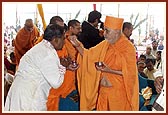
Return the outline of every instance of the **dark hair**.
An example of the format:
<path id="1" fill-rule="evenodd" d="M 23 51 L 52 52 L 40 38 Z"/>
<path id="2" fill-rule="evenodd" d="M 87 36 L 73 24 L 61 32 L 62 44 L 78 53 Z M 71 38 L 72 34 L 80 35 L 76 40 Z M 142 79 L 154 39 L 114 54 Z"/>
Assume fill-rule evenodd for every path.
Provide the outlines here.
<path id="1" fill-rule="evenodd" d="M 126 28 L 130 29 L 133 25 L 129 22 L 125 22 L 124 21 L 122 30 L 123 32 L 125 28 Z"/>
<path id="2" fill-rule="evenodd" d="M 150 62 L 152 62 L 153 65 L 155 65 L 156 61 L 155 59 L 147 58 L 145 62 L 147 64 Z"/>
<path id="3" fill-rule="evenodd" d="M 64 27 L 60 26 L 56 24 L 52 24 L 48 25 L 44 32 L 44 34 L 43 38 L 48 41 L 52 41 L 54 38 L 54 37 L 58 38 L 62 38 L 62 37 L 64 34 Z"/>
<path id="4" fill-rule="evenodd" d="M 75 19 L 71 20 L 68 22 L 68 28 L 69 30 L 70 26 L 74 27 L 75 25 L 76 27 L 77 23 L 81 23 L 77 20 Z"/>
<path id="5" fill-rule="evenodd" d="M 101 13 L 95 10 L 91 12 L 90 12 L 88 16 L 88 22 L 93 23 L 94 23 L 96 19 L 98 19 L 100 24 L 100 21 L 101 23 L 100 19 L 102 15 Z"/>
<path id="6" fill-rule="evenodd" d="M 48 24 L 56 24 L 56 21 L 64 22 L 64 20 L 59 16 L 54 16 L 50 19 L 50 23 Z"/>
<path id="7" fill-rule="evenodd" d="M 159 43 L 155 40 L 154 41 L 153 39 L 152 44 L 154 43 L 158 43 L 157 44 Z"/>
<path id="8" fill-rule="evenodd" d="M 161 56 L 162 51 L 157 51 L 156 53 L 160 55 Z"/>
<path id="9" fill-rule="evenodd" d="M 130 39 L 130 40 L 133 44 L 134 40 L 134 39 Z"/>
<path id="10" fill-rule="evenodd" d="M 139 61 L 138 60 L 137 65 L 142 64 L 146 65 L 145 64 L 145 62 L 141 61 Z"/>
<path id="11" fill-rule="evenodd" d="M 146 56 L 142 54 L 141 54 L 139 58 L 145 58 L 146 60 Z"/>

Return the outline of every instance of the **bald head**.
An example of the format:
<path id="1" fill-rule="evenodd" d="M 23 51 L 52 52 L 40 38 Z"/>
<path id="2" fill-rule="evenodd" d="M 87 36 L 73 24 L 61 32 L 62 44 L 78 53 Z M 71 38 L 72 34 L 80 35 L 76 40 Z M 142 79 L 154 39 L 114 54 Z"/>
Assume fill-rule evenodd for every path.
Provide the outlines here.
<path id="1" fill-rule="evenodd" d="M 31 19 L 26 19 L 25 24 L 25 29 L 31 32 L 33 29 L 34 23 L 33 25 L 33 20 Z"/>
<path id="2" fill-rule="evenodd" d="M 33 24 L 33 20 L 31 19 L 26 19 L 25 24 L 27 26 L 32 26 Z"/>

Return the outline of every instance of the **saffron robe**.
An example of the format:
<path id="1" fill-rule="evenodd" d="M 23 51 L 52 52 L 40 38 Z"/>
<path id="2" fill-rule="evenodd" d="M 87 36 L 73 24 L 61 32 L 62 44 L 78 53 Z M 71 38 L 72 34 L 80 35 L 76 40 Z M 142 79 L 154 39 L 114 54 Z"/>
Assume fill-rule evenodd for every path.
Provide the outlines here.
<path id="1" fill-rule="evenodd" d="M 18 67 L 21 58 L 26 52 L 34 46 L 34 43 L 36 39 L 36 37 L 39 37 L 40 35 L 40 34 L 37 27 L 34 26 L 33 31 L 31 32 L 28 31 L 23 28 L 18 32 L 15 39 L 14 40 L 14 45 L 15 49 L 14 50 L 16 59 L 16 63 Z"/>
<path id="2" fill-rule="evenodd" d="M 84 52 L 83 56 L 78 55 L 78 61 L 80 65 L 80 66 L 77 72 L 78 88 L 78 89 L 80 96 L 80 110 L 88 111 L 92 110 L 96 108 L 98 110 L 115 110 L 113 111 L 122 110 L 131 110 L 138 111 L 139 107 L 139 92 L 138 75 L 136 63 L 135 49 L 134 47 L 123 34 L 115 44 L 111 45 L 105 40 L 100 43 L 94 47 L 89 49 L 90 50 L 85 49 Z M 102 72 L 96 70 L 95 65 L 94 63 L 98 61 L 102 61 L 108 65 L 111 69 L 118 70 L 122 71 L 122 76 L 110 73 L 106 73 Z M 107 79 L 111 82 L 112 86 L 113 87 L 103 87 L 99 85 L 102 76 L 106 76 Z M 124 104 L 122 98 L 124 98 L 125 99 Z"/>

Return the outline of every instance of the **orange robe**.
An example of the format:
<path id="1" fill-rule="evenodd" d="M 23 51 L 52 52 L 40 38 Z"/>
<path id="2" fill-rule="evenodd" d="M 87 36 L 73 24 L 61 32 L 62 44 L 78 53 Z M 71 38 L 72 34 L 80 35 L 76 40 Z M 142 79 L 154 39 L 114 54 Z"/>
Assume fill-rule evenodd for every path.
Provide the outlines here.
<path id="1" fill-rule="evenodd" d="M 83 57 L 79 55 L 78 58 L 78 62 L 79 60 L 80 67 L 77 72 L 78 88 L 80 89 L 78 89 L 80 96 L 80 110 L 89 111 L 94 109 L 95 107 L 98 111 L 99 110 L 121 111 L 119 110 L 128 111 L 132 111 L 130 110 L 138 111 L 139 109 L 139 89 L 136 63 L 135 52 L 134 46 L 130 43 L 124 35 L 123 34 L 116 43 L 112 45 L 110 44 L 105 40 L 96 46 L 88 50 L 84 50 L 84 54 Z M 122 71 L 123 76 L 118 75 L 110 73 L 106 73 L 102 72 L 96 70 L 94 63 L 94 62 L 98 62 L 96 61 L 102 61 L 106 63 L 111 69 L 118 70 Z M 112 85 L 112 87 L 104 87 L 99 85 L 102 76 L 106 76 L 106 77 L 110 82 Z"/>
<path id="2" fill-rule="evenodd" d="M 64 76 L 64 80 L 62 85 L 58 88 L 57 89 L 51 88 L 49 94 L 47 102 L 47 110 L 50 111 L 58 111 L 59 105 L 59 99 L 60 97 L 65 98 L 66 98 L 66 96 L 70 94 L 72 91 L 76 89 L 75 82 L 75 78 L 76 80 L 75 75 L 76 75 L 74 71 L 66 70 L 66 72 Z M 64 57 L 69 56 L 73 59 L 71 60 L 76 60 L 77 51 L 76 50 L 68 40 L 66 37 L 65 42 L 65 44 L 62 50 L 58 51 L 57 52 L 59 57 Z"/>
<path id="3" fill-rule="evenodd" d="M 37 36 L 38 38 L 40 35 L 40 34 L 37 27 L 34 26 L 34 28 L 32 32 L 30 32 L 26 30 L 24 29 L 26 28 L 22 28 L 17 34 L 15 39 L 14 40 L 14 44 L 15 48 L 14 52 L 15 52 L 16 61 L 17 67 L 19 63 L 22 56 L 30 49 L 34 46 L 34 42 Z"/>

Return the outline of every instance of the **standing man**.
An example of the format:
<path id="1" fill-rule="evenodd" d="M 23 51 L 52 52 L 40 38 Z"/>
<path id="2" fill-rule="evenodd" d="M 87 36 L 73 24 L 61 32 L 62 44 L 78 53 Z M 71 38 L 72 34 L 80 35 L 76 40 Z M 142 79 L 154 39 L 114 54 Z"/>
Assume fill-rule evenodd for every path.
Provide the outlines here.
<path id="1" fill-rule="evenodd" d="M 57 24 L 63 27 L 64 27 L 64 20 L 59 16 L 54 16 L 50 19 L 50 23 L 48 24 Z M 34 43 L 37 44 L 43 40 L 43 35 L 42 35 L 37 39 L 38 40 Z"/>
<path id="2" fill-rule="evenodd" d="M 123 25 L 122 31 L 124 35 L 128 38 L 129 41 L 130 39 L 131 34 L 132 36 L 133 26 L 130 22 L 124 22 Z"/>
<path id="3" fill-rule="evenodd" d="M 130 39 L 130 37 L 132 34 L 133 29 L 133 25 L 129 22 L 124 22 L 123 24 L 122 31 L 124 35 L 128 38 L 128 41 L 129 39 L 134 46 L 136 50 L 137 50 L 137 49 L 136 45 L 134 43 L 134 39 Z M 136 52 L 136 58 L 138 61 L 138 51 L 137 51 Z"/>
<path id="4" fill-rule="evenodd" d="M 13 82 L 9 91 L 6 99 L 5 108 L 6 111 L 45 111 L 47 110 L 46 103 L 50 88 L 52 87 L 56 89 L 57 88 L 63 83 L 64 77 L 64 76 L 66 69 L 64 65 L 60 64 L 60 60 L 56 52 L 57 51 L 62 49 L 64 42 L 64 28 L 60 26 L 56 25 L 49 25 L 44 32 L 44 36 L 42 42 L 41 42 L 33 47 L 28 51 L 25 54 L 20 61 L 20 63 Z"/>
<path id="5" fill-rule="evenodd" d="M 36 39 L 40 36 L 40 34 L 37 28 L 33 23 L 33 20 L 31 19 L 26 19 L 24 26 L 17 34 L 15 39 L 14 40 L 14 51 L 16 59 L 16 64 L 18 67 L 21 58 L 26 52 L 32 48 L 35 44 L 34 44 Z"/>
<path id="6" fill-rule="evenodd" d="M 72 43 L 80 53 L 78 60 L 80 65 L 77 75 L 78 79 L 78 85 L 80 97 L 80 110 L 92 110 L 94 109 L 104 111 L 139 111 L 139 98 L 138 79 L 138 75 L 136 63 L 135 53 L 135 49 L 131 42 L 122 34 L 123 19 L 110 16 L 106 16 L 104 27 L 104 34 L 105 40 L 94 47 L 87 50 L 82 47 L 76 37 L 75 35 L 70 37 Z M 101 66 L 95 66 L 95 62 L 103 62 Z"/>
<path id="7" fill-rule="evenodd" d="M 100 19 L 102 15 L 101 13 L 95 10 L 91 12 L 90 12 L 88 16 L 88 21 L 84 21 L 82 24 L 82 30 L 81 34 L 80 34 L 78 39 L 80 40 L 78 41 L 81 41 L 85 48 L 88 49 L 94 46 L 95 46 L 99 43 L 104 40 L 104 36 L 102 35 L 100 29 L 99 31 L 98 25 L 99 23 L 103 24 L 100 20 Z"/>

